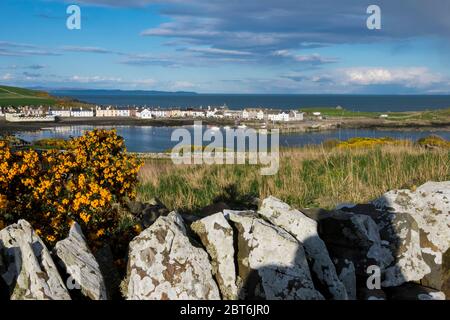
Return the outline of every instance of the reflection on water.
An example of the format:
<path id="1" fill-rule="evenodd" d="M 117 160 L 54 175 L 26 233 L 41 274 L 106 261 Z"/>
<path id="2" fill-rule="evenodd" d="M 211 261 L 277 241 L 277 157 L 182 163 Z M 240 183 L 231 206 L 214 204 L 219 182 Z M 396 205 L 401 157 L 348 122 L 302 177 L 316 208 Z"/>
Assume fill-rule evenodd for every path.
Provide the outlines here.
<path id="1" fill-rule="evenodd" d="M 94 128 L 105 129 L 110 129 L 115 128 L 120 136 L 124 137 L 128 151 L 135 152 L 162 152 L 175 146 L 179 141 L 171 141 L 172 132 L 178 128 L 176 127 L 131 126 L 66 126 L 62 127 L 47 128 L 39 131 L 28 132 L 24 132 L 17 134 L 18 137 L 28 141 L 32 141 L 47 138 L 66 138 L 80 136 L 86 131 L 93 130 Z M 280 134 L 280 147 L 288 147 L 301 146 L 321 143 L 327 140 L 334 139 L 346 140 L 353 137 L 390 137 L 400 139 L 409 139 L 414 141 L 431 134 L 436 134 L 450 141 L 450 131 L 396 131 L 376 130 L 354 129 L 342 129 L 323 132 L 295 133 L 291 134 Z M 190 132 L 192 137 L 194 136 L 194 126 L 182 126 Z M 216 132 L 221 132 L 225 138 L 226 128 L 214 128 Z M 207 146 L 210 142 L 204 142 Z M 205 126 L 202 130 L 209 128 Z"/>

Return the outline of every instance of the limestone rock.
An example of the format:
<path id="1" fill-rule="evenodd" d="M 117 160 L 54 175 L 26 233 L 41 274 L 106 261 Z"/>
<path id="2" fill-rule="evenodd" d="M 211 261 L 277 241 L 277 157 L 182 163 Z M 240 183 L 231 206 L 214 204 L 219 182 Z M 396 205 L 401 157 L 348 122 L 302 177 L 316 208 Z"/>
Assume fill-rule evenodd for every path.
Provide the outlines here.
<path id="1" fill-rule="evenodd" d="M 350 261 L 346 259 L 342 260 L 335 261 L 337 275 L 345 287 L 347 294 L 349 300 L 356 300 L 357 297 L 356 292 L 357 283 L 354 264 Z"/>
<path id="2" fill-rule="evenodd" d="M 412 216 L 417 223 L 420 231 L 420 240 L 422 255 L 424 259 L 431 268 L 431 272 L 422 279 L 422 284 L 442 291 L 447 285 L 450 280 L 449 271 L 443 263 L 444 256 L 450 247 L 450 181 L 445 182 L 428 182 L 418 188 L 414 191 L 408 190 L 397 190 L 389 191 L 373 202 L 376 207 L 393 213 L 406 213 Z"/>
<path id="3" fill-rule="evenodd" d="M 80 226 L 75 222 L 70 229 L 69 236 L 65 239 L 55 244 L 54 253 L 59 259 L 62 266 L 71 277 L 78 287 L 79 286 L 83 294 L 93 300 L 107 300 L 107 294 L 104 279 L 101 273 L 99 265 L 88 247 Z"/>
<path id="4" fill-rule="evenodd" d="M 411 215 L 402 212 L 394 213 L 378 210 L 371 204 L 357 205 L 349 209 L 343 209 L 348 210 L 354 213 L 370 215 L 377 224 L 382 242 L 389 248 L 394 258 L 394 262 L 383 270 L 383 279 L 382 286 L 387 287 L 398 286 L 406 282 L 415 281 L 420 281 L 423 277 L 432 271 L 425 261 L 422 255 L 420 244 L 420 231 L 417 223 Z"/>
<path id="5" fill-rule="evenodd" d="M 24 220 L 19 220 L 17 224 L 11 225 L 0 231 L 0 250 L 5 258 L 6 270 L 2 275 L 3 279 L 12 290 L 11 300 L 70 300 L 70 296 L 67 291 L 54 263 L 49 252 L 42 241 L 35 233 L 29 223 Z"/>
<path id="6" fill-rule="evenodd" d="M 298 241 L 284 230 L 258 218 L 256 214 L 250 212 L 237 214 L 228 211 L 230 219 L 238 231 L 238 271 L 241 290 L 240 294 L 241 298 L 252 299 L 285 300 L 302 300 L 323 299 L 322 295 L 316 290 L 313 283 L 303 247 Z"/>
<path id="7" fill-rule="evenodd" d="M 339 210 L 330 212 L 327 216 L 322 216 L 319 223 L 320 227 L 320 236 L 326 243 L 329 251 L 333 258 L 342 259 L 347 259 L 353 262 L 357 276 L 367 276 L 367 268 L 372 265 L 376 265 L 382 270 L 391 264 L 394 260 L 389 248 L 382 241 L 379 233 L 377 224 L 370 216 L 362 214 L 356 214 Z"/>
<path id="8" fill-rule="evenodd" d="M 186 235 L 186 230 L 181 218 L 175 211 L 166 216 L 159 217 L 153 225 L 145 230 L 130 243 L 127 276 L 124 283 L 126 298 L 132 300 L 186 299 L 191 300 L 196 299 L 209 300 L 220 299 L 219 289 L 213 279 L 207 253 L 202 249 L 193 246 Z"/>
<path id="9" fill-rule="evenodd" d="M 234 300 L 238 298 L 238 291 L 236 285 L 236 269 L 234 259 L 235 250 L 233 244 L 233 230 L 221 212 L 214 214 L 192 223 L 191 228 L 200 238 L 202 243 L 209 254 L 212 260 L 211 264 L 213 273 L 216 277 L 220 290 L 224 299 L 229 300 Z"/>
<path id="10" fill-rule="evenodd" d="M 309 218 L 299 211 L 292 208 L 287 204 L 274 197 L 270 197 L 263 200 L 258 213 L 275 225 L 285 230 L 295 237 L 303 246 L 305 250 L 307 258 L 311 265 L 311 271 L 318 281 L 323 289 L 322 292 L 325 296 L 329 296 L 333 299 L 344 300 L 348 298 L 346 289 L 336 273 L 335 267 L 330 258 L 325 244 L 319 236 L 317 222 Z"/>

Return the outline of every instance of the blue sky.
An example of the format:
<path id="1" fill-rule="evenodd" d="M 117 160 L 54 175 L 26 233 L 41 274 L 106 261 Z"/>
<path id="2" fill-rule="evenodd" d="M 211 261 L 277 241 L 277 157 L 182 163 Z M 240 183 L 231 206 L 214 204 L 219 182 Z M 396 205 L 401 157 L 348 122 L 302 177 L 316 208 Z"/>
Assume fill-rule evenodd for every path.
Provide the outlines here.
<path id="1" fill-rule="evenodd" d="M 85 0 L 68 2 L 63 0 L 2 0 L 0 4 L 0 83 L 27 87 L 112 89 L 179 90 L 215 93 L 395 93 L 403 94 L 425 93 L 450 94 L 450 0 L 339 0 L 139 0 Z M 367 8 L 371 3 L 381 7 L 382 30 L 369 30 L 366 26 Z M 68 30 L 66 9 L 72 3 L 81 7 L 81 30 Z"/>

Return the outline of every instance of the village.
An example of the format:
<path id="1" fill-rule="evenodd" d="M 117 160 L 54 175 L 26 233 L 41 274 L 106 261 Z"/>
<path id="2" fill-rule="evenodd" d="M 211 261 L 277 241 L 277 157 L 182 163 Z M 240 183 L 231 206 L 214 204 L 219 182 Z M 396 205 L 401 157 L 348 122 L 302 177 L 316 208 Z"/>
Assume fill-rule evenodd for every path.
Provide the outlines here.
<path id="1" fill-rule="evenodd" d="M 190 118 L 193 119 L 217 119 L 242 120 L 268 122 L 281 122 L 304 121 L 304 113 L 296 110 L 279 110 L 256 108 L 248 108 L 240 110 L 233 110 L 229 109 L 225 106 L 218 107 L 196 108 L 173 108 L 165 109 L 161 108 L 135 107 L 127 107 L 121 108 L 109 106 L 107 107 L 97 106 L 89 108 L 84 108 L 62 107 L 58 108 L 47 106 L 41 106 L 37 107 L 29 106 L 23 106 L 19 107 L 5 107 L 0 109 L 0 117 L 5 117 L 5 120 L 12 122 L 55 121 L 59 118 L 125 118 L 148 119 Z M 319 117 L 320 113 L 315 115 Z"/>

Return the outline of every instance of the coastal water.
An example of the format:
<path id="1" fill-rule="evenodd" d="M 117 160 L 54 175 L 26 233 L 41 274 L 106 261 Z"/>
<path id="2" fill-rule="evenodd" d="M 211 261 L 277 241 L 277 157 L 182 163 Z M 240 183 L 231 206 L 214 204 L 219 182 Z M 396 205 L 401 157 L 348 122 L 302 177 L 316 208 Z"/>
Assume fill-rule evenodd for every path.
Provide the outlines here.
<path id="1" fill-rule="evenodd" d="M 431 134 L 436 134 L 450 141 L 450 131 L 396 131 L 357 129 L 342 129 L 330 131 L 286 134 L 280 134 L 280 140 L 279 142 L 281 147 L 295 147 L 322 143 L 327 140 L 334 139 L 346 140 L 353 137 L 391 137 L 399 139 L 409 139 L 415 141 Z M 172 148 L 180 141 L 171 141 L 171 137 L 174 130 L 179 129 L 175 127 L 130 126 L 129 126 L 115 126 L 118 134 L 124 138 L 127 149 L 132 152 L 162 152 Z M 47 138 L 65 138 L 74 137 L 82 135 L 84 131 L 96 128 L 110 129 L 113 127 L 103 126 L 69 126 L 65 127 L 56 127 L 43 130 L 17 133 L 18 137 L 28 141 L 32 141 Z M 194 135 L 194 126 L 184 126 L 190 133 L 193 138 Z M 213 128 L 220 131 L 225 138 L 225 128 Z M 188 144 L 196 145 L 193 141 Z M 210 143 L 205 141 L 204 146 Z M 203 131 L 208 127 L 202 127 Z"/>
<path id="2" fill-rule="evenodd" d="M 247 107 L 253 107 L 287 109 L 295 109 L 311 107 L 333 107 L 340 106 L 351 111 L 362 111 L 387 112 L 429 110 L 450 107 L 450 95 L 309 95 L 255 94 L 156 94 L 133 92 L 132 94 L 125 91 L 104 92 L 85 90 L 67 91 L 51 91 L 55 95 L 75 98 L 82 101 L 103 105 L 125 106 L 129 105 L 159 107 L 163 108 L 176 107 L 195 107 L 220 106 L 225 105 L 232 109 L 241 109 Z"/>

